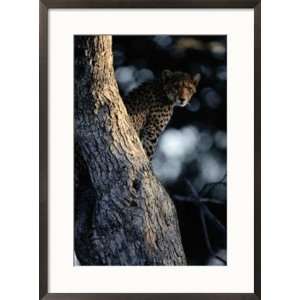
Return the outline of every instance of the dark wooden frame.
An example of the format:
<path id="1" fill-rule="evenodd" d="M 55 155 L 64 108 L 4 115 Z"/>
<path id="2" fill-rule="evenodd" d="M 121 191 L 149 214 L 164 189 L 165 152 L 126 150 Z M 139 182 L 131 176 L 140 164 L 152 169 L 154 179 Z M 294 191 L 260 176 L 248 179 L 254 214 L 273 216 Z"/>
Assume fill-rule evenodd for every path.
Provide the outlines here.
<path id="1" fill-rule="evenodd" d="M 39 137 L 40 177 L 39 185 L 40 189 L 40 218 L 39 222 L 40 226 L 40 242 L 39 247 L 40 255 L 39 266 L 40 276 L 40 299 L 65 300 L 78 299 L 97 300 L 151 300 L 153 299 L 162 300 L 258 300 L 261 296 L 261 105 L 261 5 L 260 0 L 142 0 L 40 0 L 40 48 L 39 65 L 40 69 L 39 84 L 40 111 L 39 115 L 40 133 Z M 255 236 L 254 241 L 254 293 L 250 294 L 239 294 L 237 293 L 223 294 L 210 293 L 188 294 L 72 294 L 74 293 L 64 294 L 48 293 L 48 181 L 48 67 L 48 9 L 53 8 L 154 8 L 220 8 L 224 9 L 233 8 L 254 8 L 254 81 L 255 85 L 254 92 L 254 177 L 254 189 L 255 193 L 254 206 L 254 232 Z"/>

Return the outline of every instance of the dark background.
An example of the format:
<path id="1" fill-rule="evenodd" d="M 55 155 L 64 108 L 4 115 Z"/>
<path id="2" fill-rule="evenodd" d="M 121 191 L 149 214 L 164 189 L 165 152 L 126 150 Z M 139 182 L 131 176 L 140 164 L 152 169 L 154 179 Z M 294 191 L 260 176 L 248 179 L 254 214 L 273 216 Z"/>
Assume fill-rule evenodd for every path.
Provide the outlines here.
<path id="1" fill-rule="evenodd" d="M 159 77 L 162 70 L 167 69 L 187 72 L 192 74 L 200 73 L 202 77 L 198 89 L 189 106 L 182 108 L 176 108 L 169 124 L 160 138 L 157 150 L 152 163 L 154 172 L 168 191 L 176 206 L 183 243 L 189 264 L 198 265 L 226 265 L 226 165 L 227 143 L 226 129 L 227 119 L 226 109 L 227 103 L 226 36 L 160 36 L 113 36 L 114 63 L 116 75 L 121 95 L 126 97 L 128 93 L 143 82 Z"/>

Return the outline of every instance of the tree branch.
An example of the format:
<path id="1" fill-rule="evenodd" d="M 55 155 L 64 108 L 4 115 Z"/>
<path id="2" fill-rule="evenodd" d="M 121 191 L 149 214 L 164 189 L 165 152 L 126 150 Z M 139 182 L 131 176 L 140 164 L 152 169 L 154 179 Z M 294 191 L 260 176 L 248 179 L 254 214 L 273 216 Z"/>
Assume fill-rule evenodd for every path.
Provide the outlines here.
<path id="1" fill-rule="evenodd" d="M 220 205 L 224 205 L 224 202 L 216 199 L 206 198 L 209 194 L 216 186 L 220 184 L 224 184 L 224 180 L 226 179 L 226 173 L 223 178 L 219 181 L 214 183 L 205 185 L 199 193 L 196 189 L 188 179 L 185 179 L 185 181 L 190 190 L 191 194 L 190 196 L 184 196 L 175 194 L 171 196 L 176 200 L 183 202 L 189 202 L 195 204 L 199 208 L 199 212 L 202 226 L 206 245 L 210 255 L 216 258 L 226 265 L 227 264 L 226 260 L 215 254 L 210 241 L 208 230 L 206 222 L 206 218 L 213 222 L 213 223 L 222 234 L 225 234 L 226 230 L 224 226 L 218 219 L 209 209 L 206 205 L 206 203 L 212 203 Z M 209 188 L 209 190 L 205 191 L 206 188 Z M 204 198 L 203 193 L 205 196 Z"/>

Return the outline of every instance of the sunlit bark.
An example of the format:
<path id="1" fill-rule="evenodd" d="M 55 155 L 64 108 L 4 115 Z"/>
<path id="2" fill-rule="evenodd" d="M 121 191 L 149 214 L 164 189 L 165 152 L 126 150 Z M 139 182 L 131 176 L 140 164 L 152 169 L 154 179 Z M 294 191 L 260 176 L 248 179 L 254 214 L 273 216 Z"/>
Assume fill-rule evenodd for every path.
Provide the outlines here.
<path id="1" fill-rule="evenodd" d="M 86 176 L 83 175 L 84 169 L 75 164 L 75 173 L 78 180 L 75 190 L 75 249 L 77 257 L 82 265 L 181 265 L 186 263 L 179 230 L 176 212 L 173 203 L 165 190 L 154 175 L 136 132 L 131 124 L 124 105 L 119 93 L 114 74 L 112 50 L 112 38 L 108 36 L 81 36 L 75 38 L 75 84 L 74 88 L 75 100 L 75 138 L 78 148 L 78 155 L 82 156 L 83 162 L 86 167 Z"/>

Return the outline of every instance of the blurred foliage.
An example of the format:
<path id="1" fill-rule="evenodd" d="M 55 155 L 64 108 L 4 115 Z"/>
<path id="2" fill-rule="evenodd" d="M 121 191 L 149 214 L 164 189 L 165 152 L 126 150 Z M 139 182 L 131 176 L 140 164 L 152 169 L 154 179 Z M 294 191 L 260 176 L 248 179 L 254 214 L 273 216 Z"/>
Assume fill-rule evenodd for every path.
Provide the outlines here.
<path id="1" fill-rule="evenodd" d="M 226 260 L 226 210 L 226 184 L 211 184 L 222 181 L 226 173 L 227 139 L 227 60 L 226 36 L 179 36 L 159 35 L 157 36 L 113 36 L 113 45 L 115 72 L 121 95 L 125 96 L 133 89 L 145 81 L 159 77 L 162 70 L 166 69 L 182 71 L 192 73 L 201 73 L 202 77 L 197 91 L 190 104 L 184 108 L 175 108 L 173 116 L 168 126 L 160 138 L 157 150 L 152 163 L 154 172 L 166 188 L 173 199 L 177 209 L 183 243 L 189 264 L 206 265 L 216 265 L 223 264 L 221 260 Z M 200 198 L 204 195 L 210 199 L 216 199 L 216 203 L 209 201 L 199 207 L 200 199 L 191 198 L 191 191 L 187 184 L 188 181 L 198 193 Z M 207 244 L 205 226 L 208 234 L 212 250 Z M 201 215 L 206 212 L 206 225 L 203 225 L 203 219 Z M 221 230 L 216 224 L 217 219 L 225 230 Z M 219 254 L 219 259 L 212 255 L 212 251 Z M 209 217 L 210 211 L 216 220 Z M 193 201 L 182 201 L 182 199 L 193 199 Z M 212 187 L 207 193 L 204 189 Z"/>

